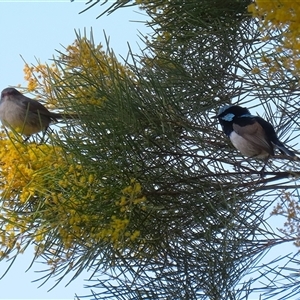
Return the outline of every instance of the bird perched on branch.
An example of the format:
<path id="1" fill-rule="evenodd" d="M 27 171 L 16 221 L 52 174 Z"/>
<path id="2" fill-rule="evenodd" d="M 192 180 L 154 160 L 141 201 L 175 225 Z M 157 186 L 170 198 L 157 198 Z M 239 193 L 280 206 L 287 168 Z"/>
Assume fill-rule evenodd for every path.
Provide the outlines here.
<path id="1" fill-rule="evenodd" d="M 241 152 L 244 156 L 260 158 L 267 160 L 270 156 L 274 156 L 274 149 L 278 148 L 281 153 L 294 158 L 297 159 L 297 158 L 294 152 L 286 148 L 282 142 L 280 142 L 272 125 L 260 117 L 251 115 L 248 109 L 235 105 L 228 105 L 221 107 L 216 118 L 218 118 L 224 132 L 230 139 L 235 148 Z"/>
<path id="2" fill-rule="evenodd" d="M 57 122 L 57 119 L 74 118 L 74 116 L 67 114 L 62 114 L 50 112 L 45 106 L 37 101 L 27 97 L 14 88 L 6 88 L 1 92 L 0 109 L 0 119 L 4 126 L 6 126 L 27 136 L 27 139 L 33 134 L 37 133 L 41 131 L 45 132 L 49 126 L 52 121 Z"/>

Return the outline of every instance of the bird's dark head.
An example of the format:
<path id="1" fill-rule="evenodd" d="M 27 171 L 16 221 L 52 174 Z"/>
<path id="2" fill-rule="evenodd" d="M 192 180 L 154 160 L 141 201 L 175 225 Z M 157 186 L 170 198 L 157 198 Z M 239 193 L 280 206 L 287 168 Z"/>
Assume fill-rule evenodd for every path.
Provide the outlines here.
<path id="1" fill-rule="evenodd" d="M 247 116 L 251 116 L 250 111 L 246 108 L 240 107 L 242 106 L 232 105 L 225 105 L 219 109 L 218 115 L 216 117 L 220 120 L 226 121 L 230 122 L 233 121 L 233 118 L 238 117 Z"/>
<path id="2" fill-rule="evenodd" d="M 5 88 L 1 93 L 1 99 L 2 99 L 7 96 L 17 96 L 22 95 L 19 91 L 14 88 L 12 88 L 8 87 L 10 88 Z"/>

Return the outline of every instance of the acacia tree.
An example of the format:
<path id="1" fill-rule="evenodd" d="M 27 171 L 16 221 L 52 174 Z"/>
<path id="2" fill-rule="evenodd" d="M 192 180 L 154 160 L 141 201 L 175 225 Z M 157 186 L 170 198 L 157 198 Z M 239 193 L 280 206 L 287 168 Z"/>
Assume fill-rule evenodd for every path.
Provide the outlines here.
<path id="1" fill-rule="evenodd" d="M 15 134 L 1 140 L 2 196 L 2 257 L 15 257 L 31 243 L 36 245 L 35 259 L 43 257 L 50 267 L 42 280 L 57 276 L 61 279 L 71 271 L 74 278 L 84 270 L 93 270 L 90 282 L 94 294 L 89 297 L 97 299 L 246 299 L 258 288 L 267 296 L 283 292 L 285 296 L 292 296 L 288 286 L 281 288 L 265 280 L 278 276 L 287 277 L 280 269 L 264 267 L 260 260 L 268 250 L 280 244 L 298 240 L 297 236 L 287 235 L 270 227 L 266 211 L 272 208 L 278 199 L 296 199 L 300 163 L 279 155 L 267 164 L 263 179 L 260 173 L 263 162 L 243 157 L 233 148 L 213 118 L 220 106 L 229 103 L 239 103 L 259 112 L 274 125 L 281 139 L 291 146 L 296 144 L 299 113 L 295 75 L 287 72 L 279 63 L 281 55 L 268 46 L 278 43 L 278 35 L 273 34 L 264 42 L 257 21 L 247 11 L 251 1 L 219 0 L 181 1 L 136 1 L 150 17 L 148 24 L 153 28 L 153 36 L 145 38 L 145 50 L 139 55 L 131 53 L 130 61 L 118 62 L 111 49 L 106 52 L 90 38 L 78 36 L 74 43 L 56 56 L 53 65 L 26 66 L 28 89 L 38 91 L 41 98 L 47 95 L 46 102 L 80 116 L 78 120 L 70 123 L 56 134 L 51 134 L 46 144 L 21 144 Z M 131 5 L 131 1 L 117 1 L 104 12 L 110 13 L 127 5 Z M 266 62 L 278 63 L 273 70 Z M 258 269 L 250 281 L 247 275 Z M 257 284 L 263 278 L 266 286 Z"/>

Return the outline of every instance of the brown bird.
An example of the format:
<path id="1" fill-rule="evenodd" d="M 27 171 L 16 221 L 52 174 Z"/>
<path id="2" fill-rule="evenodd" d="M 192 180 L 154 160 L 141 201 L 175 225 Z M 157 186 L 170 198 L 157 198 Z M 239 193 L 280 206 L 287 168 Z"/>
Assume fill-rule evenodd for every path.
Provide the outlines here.
<path id="1" fill-rule="evenodd" d="M 3 125 L 12 128 L 12 129 L 21 133 L 28 137 L 32 135 L 41 131 L 45 132 L 49 126 L 52 121 L 57 122 L 57 119 L 74 118 L 74 116 L 67 114 L 62 114 L 50 112 L 45 106 L 37 101 L 27 97 L 14 88 L 6 88 L 1 92 L 0 109 L 0 119 Z"/>

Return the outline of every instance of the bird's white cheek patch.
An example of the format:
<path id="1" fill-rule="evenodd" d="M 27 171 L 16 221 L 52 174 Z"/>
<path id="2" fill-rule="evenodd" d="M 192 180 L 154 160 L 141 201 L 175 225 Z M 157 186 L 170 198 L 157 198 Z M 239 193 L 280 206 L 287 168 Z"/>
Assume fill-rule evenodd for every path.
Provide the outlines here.
<path id="1" fill-rule="evenodd" d="M 241 152 L 244 156 L 253 157 L 258 157 L 263 158 L 268 156 L 269 155 L 266 151 L 261 148 L 258 147 L 242 137 L 243 136 L 238 135 L 234 130 L 230 135 L 230 139 L 235 148 Z"/>

